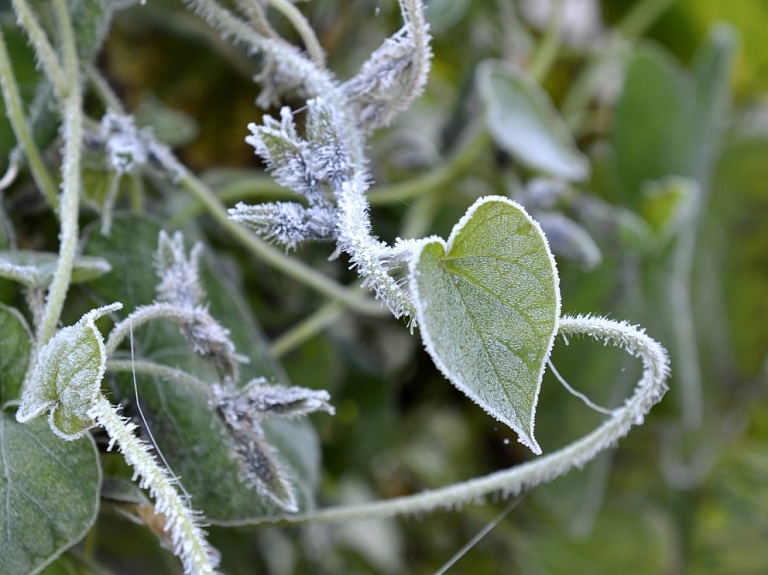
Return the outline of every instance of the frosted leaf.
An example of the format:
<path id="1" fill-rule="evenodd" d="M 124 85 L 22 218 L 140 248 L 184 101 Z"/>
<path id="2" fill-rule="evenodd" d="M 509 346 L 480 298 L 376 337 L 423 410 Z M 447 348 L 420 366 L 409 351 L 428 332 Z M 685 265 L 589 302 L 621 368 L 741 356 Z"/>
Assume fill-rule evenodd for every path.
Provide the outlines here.
<path id="1" fill-rule="evenodd" d="M 313 390 L 296 386 L 288 386 L 267 384 L 264 379 L 256 379 L 251 381 L 241 389 L 226 388 L 216 385 L 214 389 L 216 405 L 232 427 L 240 427 L 244 424 L 251 426 L 271 417 L 293 418 L 303 416 L 316 411 L 324 411 L 333 414 L 335 409 L 329 404 L 330 396 L 326 390 Z"/>
<path id="2" fill-rule="evenodd" d="M 158 300 L 174 304 L 183 307 L 193 308 L 201 303 L 205 295 L 200 283 L 199 270 L 199 260 L 203 246 L 197 242 L 192 249 L 188 258 L 186 254 L 182 232 L 177 232 L 171 237 L 163 229 L 159 235 L 155 264 L 160 283 L 157 287 Z"/>
<path id="3" fill-rule="evenodd" d="M 542 377 L 557 329 L 560 311 L 560 300 L 557 271 L 545 237 L 537 223 L 517 204 L 506 198 L 490 196 L 476 202 L 454 228 L 447 242 L 439 238 L 431 238 L 424 241 L 410 264 L 409 283 L 424 344 L 438 368 L 458 388 L 490 414 L 515 430 L 521 441 L 536 453 L 542 452 L 533 435 L 535 412 Z"/>
<path id="4" fill-rule="evenodd" d="M 100 384 L 105 370 L 106 356 L 103 338 L 94 323 L 96 319 L 122 308 L 122 304 L 117 303 L 90 311 L 75 325 L 61 329 L 39 352 L 36 366 L 22 393 L 21 403 L 16 415 L 18 421 L 24 423 L 48 410 L 50 428 L 59 436 L 68 440 L 76 439 L 84 435 L 95 423 L 88 413 L 93 406 L 100 393 Z"/>
<path id="5" fill-rule="evenodd" d="M 316 206 L 307 208 L 295 202 L 262 203 L 251 207 L 240 202 L 235 208 L 229 210 L 230 219 L 252 228 L 258 235 L 267 240 L 273 241 L 289 250 L 294 249 L 300 244 L 309 241 L 327 241 L 337 239 L 336 216 L 335 210 Z"/>
<path id="6" fill-rule="evenodd" d="M 294 488 L 275 450 L 265 439 L 260 423 L 269 417 L 293 418 L 317 411 L 335 412 L 329 403 L 330 397 L 326 391 L 266 384 L 264 379 L 254 379 L 241 389 L 214 385 L 214 402 L 230 432 L 235 458 L 241 468 L 243 477 L 254 487 L 261 496 L 267 498 L 288 512 L 295 512 L 298 507 Z"/>
<path id="7" fill-rule="evenodd" d="M 185 250 L 183 235 L 178 231 L 171 237 L 164 231 L 160 231 L 155 263 L 160 282 L 157 288 L 158 301 L 171 304 L 169 316 L 180 325 L 182 333 L 190 343 L 193 351 L 198 355 L 212 362 L 220 373 L 230 375 L 237 374 L 237 364 L 247 360 L 243 357 L 237 354 L 228 330 L 222 326 L 212 317 L 203 301 L 206 296 L 200 281 L 199 262 L 202 251 L 202 244 L 195 244 L 188 257 Z M 163 311 L 169 311 L 163 304 L 154 304 L 159 317 Z"/>

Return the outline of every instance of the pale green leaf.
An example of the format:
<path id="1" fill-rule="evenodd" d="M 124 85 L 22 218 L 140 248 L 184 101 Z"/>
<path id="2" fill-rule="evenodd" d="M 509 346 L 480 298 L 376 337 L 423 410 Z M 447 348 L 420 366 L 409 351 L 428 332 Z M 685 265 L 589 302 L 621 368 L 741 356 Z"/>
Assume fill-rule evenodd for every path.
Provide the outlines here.
<path id="1" fill-rule="evenodd" d="M 49 410 L 49 422 L 54 433 L 69 441 L 83 436 L 94 422 L 88 414 L 100 392 L 100 385 L 105 369 L 106 355 L 103 339 L 94 322 L 97 318 L 120 308 L 121 304 L 115 304 L 88 312 L 77 324 L 62 329 L 40 350 L 35 368 L 24 390 L 17 416 L 18 421 L 23 423 Z"/>
<path id="2" fill-rule="evenodd" d="M 548 95 L 525 70 L 508 62 L 496 60 L 486 60 L 477 67 L 477 86 L 485 106 L 486 126 L 498 145 L 526 166 L 564 180 L 579 181 L 586 179 L 589 174 L 589 161 L 578 149 L 566 125 Z"/>
<path id="3" fill-rule="evenodd" d="M 515 430 L 521 441 L 536 453 L 541 451 L 534 437 L 534 417 L 542 377 L 557 329 L 560 310 L 560 300 L 557 271 L 545 237 L 538 224 L 516 203 L 503 197 L 491 196 L 477 201 L 454 228 L 446 244 L 441 238 L 427 239 L 411 262 L 409 279 L 424 344 L 438 367 L 451 382 L 490 414 Z"/>
<path id="4" fill-rule="evenodd" d="M 82 538 L 95 521 L 97 511 L 101 471 L 94 443 L 90 436 L 69 442 L 56 437 L 41 419 L 20 425 L 9 412 L 0 411 L 0 502 L 0 549 L 0 572 L 4 575 L 25 575 L 38 572 L 64 551 Z"/>
<path id="5" fill-rule="evenodd" d="M 20 392 L 30 353 L 32 336 L 26 322 L 21 314 L 14 308 L 0 304 L 0 351 L 0 407 L 5 402 L 17 398 Z"/>

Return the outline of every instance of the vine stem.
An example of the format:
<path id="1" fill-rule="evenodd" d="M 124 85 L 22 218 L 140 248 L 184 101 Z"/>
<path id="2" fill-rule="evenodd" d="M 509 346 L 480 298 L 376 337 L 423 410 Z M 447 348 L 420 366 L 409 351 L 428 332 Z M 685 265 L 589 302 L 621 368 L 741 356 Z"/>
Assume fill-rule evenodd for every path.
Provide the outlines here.
<path id="1" fill-rule="evenodd" d="M 326 56 L 322 48 L 314 31 L 300 11 L 291 3 L 287 0 L 269 0 L 269 3 L 276 9 L 283 14 L 284 17 L 289 20 L 299 34 L 307 50 L 307 52 L 314 63 L 321 68 L 326 65 Z"/>
<path id="2" fill-rule="evenodd" d="M 150 493 L 156 502 L 155 510 L 167 518 L 166 525 L 174 545 L 174 552 L 181 559 L 186 575 L 211 575 L 215 573 L 213 561 L 216 553 L 205 540 L 205 534 L 198 524 L 195 513 L 182 498 L 173 484 L 175 480 L 157 461 L 150 451 L 148 445 L 134 435 L 135 425 L 123 418 L 103 396 L 99 396 L 88 414 L 107 431 L 110 438 L 109 450 L 117 444 L 127 463 L 135 470 L 135 474 L 141 477 L 140 487 L 150 489 Z"/>
<path id="3" fill-rule="evenodd" d="M 337 302 L 329 302 L 299 323 L 278 337 L 271 345 L 271 352 L 278 359 L 295 349 L 313 337 L 327 327 L 334 323 L 343 310 L 343 307 Z"/>
<path id="4" fill-rule="evenodd" d="M 48 201 L 55 208 L 59 207 L 56 186 L 43 160 L 39 149 L 35 141 L 25 115 L 22 101 L 2 30 L 0 30 L 0 83 L 6 107 L 6 113 L 15 136 L 21 146 L 28 161 L 35 182 Z"/>
<path id="5" fill-rule="evenodd" d="M 41 322 L 38 327 L 36 344 L 38 348 L 46 344 L 55 332 L 71 280 L 72 270 L 77 248 L 78 232 L 79 199 L 81 188 L 81 163 L 83 131 L 83 99 L 76 42 L 71 20 L 65 0 L 55 0 L 53 4 L 60 30 L 63 56 L 64 68 L 68 82 L 62 94 L 64 147 L 62 165 L 62 190 L 60 210 L 61 232 L 58 264 L 49 289 Z"/>
<path id="6" fill-rule="evenodd" d="M 28 35 L 30 41 L 34 48 L 36 57 L 39 63 L 43 68 L 45 73 L 51 81 L 60 95 L 69 90 L 73 78 L 68 75 L 70 71 L 65 61 L 64 70 L 61 66 L 55 50 L 49 41 L 46 34 L 26 0 L 13 0 L 12 5 L 18 21 Z"/>
<path id="7" fill-rule="evenodd" d="M 653 405 L 660 401 L 667 389 L 666 380 L 669 374 L 669 361 L 666 351 L 641 329 L 622 322 L 587 316 L 563 316 L 559 324 L 559 333 L 567 342 L 569 337 L 586 335 L 623 348 L 632 355 L 643 361 L 643 372 L 634 393 L 623 406 L 615 411 L 612 417 L 586 436 L 552 453 L 521 465 L 458 484 L 413 495 L 360 505 L 333 507 L 298 515 L 261 518 L 257 523 L 308 523 L 335 522 L 428 512 L 439 509 L 454 508 L 464 503 L 479 502 L 491 493 L 500 493 L 502 497 L 515 496 L 526 490 L 559 477 L 574 468 L 581 468 L 599 453 L 612 446 L 629 431 L 632 426 L 640 424 Z"/>
<path id="8" fill-rule="evenodd" d="M 115 359 L 106 361 L 106 370 L 114 372 L 123 372 L 147 375 L 180 382 L 206 396 L 211 396 L 212 385 L 184 371 L 164 365 L 145 360 L 133 359 L 135 360 L 119 360 Z"/>

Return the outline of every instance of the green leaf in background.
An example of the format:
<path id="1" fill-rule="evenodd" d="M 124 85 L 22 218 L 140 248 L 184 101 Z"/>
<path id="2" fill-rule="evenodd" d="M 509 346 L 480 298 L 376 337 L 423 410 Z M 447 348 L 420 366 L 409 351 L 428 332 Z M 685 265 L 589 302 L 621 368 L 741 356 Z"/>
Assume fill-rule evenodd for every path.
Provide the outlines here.
<path id="1" fill-rule="evenodd" d="M 548 95 L 525 70 L 508 62 L 495 60 L 486 60 L 479 65 L 477 71 L 477 86 L 485 107 L 486 126 L 498 145 L 528 167 L 558 178 L 571 181 L 581 181 L 589 176 L 589 162 L 576 146 L 572 136 Z"/>
<path id="2" fill-rule="evenodd" d="M 640 46 L 630 60 L 627 71 L 622 95 L 618 104 L 612 138 L 615 151 L 615 164 L 624 197 L 630 208 L 637 209 L 644 183 L 650 180 L 659 180 L 668 175 L 690 176 L 689 128 L 690 124 L 691 104 L 694 100 L 691 78 L 666 50 L 658 46 L 648 43 Z"/>
<path id="3" fill-rule="evenodd" d="M 40 351 L 37 357 L 37 363 L 24 391 L 17 415 L 18 422 L 24 423 L 50 409 L 49 422 L 52 430 L 63 439 L 72 440 L 83 436 L 94 423 L 88 414 L 100 393 L 100 385 L 105 369 L 106 355 L 103 339 L 94 323 L 96 319 L 120 308 L 121 304 L 115 304 L 88 312 L 76 325 L 61 329 Z"/>
<path id="4" fill-rule="evenodd" d="M 454 228 L 447 243 L 438 237 L 425 241 L 411 262 L 409 279 L 423 341 L 438 368 L 458 388 L 492 415 L 517 432 L 521 442 L 538 454 L 541 450 L 533 435 L 535 410 L 544 369 L 556 334 L 560 310 L 560 297 L 555 263 L 539 225 L 517 204 L 503 197 L 489 196 L 477 201 Z"/>
<path id="5" fill-rule="evenodd" d="M 0 539 L 2 546 L 0 557 L 0 572 L 4 575 L 24 575 L 37 572 L 84 536 L 94 522 L 97 513 L 101 471 L 94 442 L 89 436 L 73 441 L 63 441 L 55 435 L 43 420 L 35 420 L 25 424 L 18 423 L 11 412 L 0 410 L 0 501 Z"/>
<path id="6" fill-rule="evenodd" d="M 0 304 L 0 333 L 2 337 L 0 341 L 0 407 L 7 401 L 18 398 L 29 359 L 32 340 L 32 335 L 22 315 L 14 308 Z"/>
<path id="7" fill-rule="evenodd" d="M 15 251 L 0 251 L 0 276 L 9 279 L 20 282 L 30 288 L 45 289 L 50 284 L 58 262 L 58 254 L 20 250 Z M 80 256 L 75 259 L 72 275 L 72 283 L 86 282 L 108 273 L 111 269 L 109 262 L 103 259 L 84 256 Z"/>

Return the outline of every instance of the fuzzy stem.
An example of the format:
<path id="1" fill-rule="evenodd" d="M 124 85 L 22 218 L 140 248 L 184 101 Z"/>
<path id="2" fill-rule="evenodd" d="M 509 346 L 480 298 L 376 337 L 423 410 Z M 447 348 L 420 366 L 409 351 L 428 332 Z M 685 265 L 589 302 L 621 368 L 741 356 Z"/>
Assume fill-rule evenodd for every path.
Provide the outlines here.
<path id="1" fill-rule="evenodd" d="M 122 321 L 114 326 L 105 345 L 106 355 L 111 356 L 123 340 L 135 329 L 153 320 L 162 319 L 170 320 L 183 328 L 194 322 L 193 316 L 196 310 L 165 302 L 160 302 L 138 308 Z"/>
<path id="2" fill-rule="evenodd" d="M 115 112 L 124 116 L 125 112 L 124 106 L 117 95 L 113 90 L 106 79 L 97 68 L 91 65 L 88 69 L 88 78 L 97 95 L 107 109 Z"/>
<path id="3" fill-rule="evenodd" d="M 301 12 L 292 4 L 286 0 L 269 0 L 269 3 L 282 14 L 285 18 L 289 20 L 299 34 L 304 44 L 311 59 L 320 69 L 326 65 L 326 56 L 321 46 L 315 33 Z"/>
<path id="4" fill-rule="evenodd" d="M 498 493 L 503 497 L 515 495 L 556 478 L 575 468 L 581 468 L 599 453 L 611 447 L 635 425 L 639 425 L 652 406 L 661 400 L 667 388 L 666 382 L 669 372 L 668 358 L 665 350 L 641 330 L 622 322 L 583 316 L 572 317 L 564 316 L 559 322 L 559 334 L 566 339 L 571 336 L 587 335 L 621 347 L 642 360 L 644 369 L 635 391 L 622 408 L 616 410 L 613 416 L 588 435 L 550 454 L 521 465 L 458 484 L 413 495 L 365 504 L 330 508 L 300 515 L 259 519 L 260 523 L 307 523 L 334 522 L 428 512 L 438 509 L 453 508 L 464 503 L 478 502 L 490 494 Z"/>
<path id="5" fill-rule="evenodd" d="M 83 129 L 83 102 L 76 42 L 72 25 L 65 0 L 55 0 L 53 4 L 60 29 L 64 66 L 68 82 L 62 94 L 63 100 L 63 123 L 64 145 L 62 165 L 62 190 L 60 212 L 61 226 L 58 264 L 49 289 L 41 323 L 38 328 L 36 346 L 44 346 L 55 332 L 71 280 L 72 269 L 77 249 L 79 204 L 81 188 L 81 164 Z"/>
<path id="6" fill-rule="evenodd" d="M 337 204 L 339 239 L 339 247 L 345 252 L 349 254 L 352 265 L 364 279 L 363 286 L 373 288 L 377 298 L 381 298 L 396 318 L 415 315 L 413 303 L 396 278 L 390 275 L 387 263 L 392 249 L 372 235 L 364 184 L 358 179 L 345 183 L 341 192 L 337 194 Z"/>
<path id="7" fill-rule="evenodd" d="M 174 553 L 181 559 L 186 575 L 211 575 L 215 573 L 211 559 L 212 551 L 205 539 L 205 533 L 200 527 L 195 513 L 180 496 L 174 484 L 175 480 L 171 477 L 165 468 L 159 466 L 155 457 L 150 451 L 148 445 L 134 435 L 135 425 L 123 418 L 104 397 L 100 396 L 88 414 L 105 429 L 110 438 L 109 448 L 117 444 L 127 463 L 133 468 L 136 475 L 141 477 L 140 486 L 150 490 L 150 494 L 155 500 L 155 510 L 167 518 L 166 527 L 175 546 Z"/>
<path id="8" fill-rule="evenodd" d="M 38 63 L 42 65 L 44 72 L 52 82 L 56 90 L 60 95 L 69 90 L 69 85 L 72 80 L 66 63 L 63 71 L 53 46 L 50 43 L 46 34 L 26 0 L 11 0 L 19 23 L 25 30 L 34 49 Z"/>
<path id="9" fill-rule="evenodd" d="M 57 208 L 59 203 L 55 183 L 44 163 L 25 116 L 23 105 L 3 34 L 0 28 L 0 82 L 6 107 L 6 114 L 9 120 L 15 136 L 26 156 L 33 176 L 37 185 L 52 207 Z"/>
<path id="10" fill-rule="evenodd" d="M 208 383 L 181 370 L 152 362 L 144 360 L 108 360 L 106 363 L 106 370 L 116 372 L 125 372 L 148 375 L 165 379 L 170 380 L 178 381 L 199 392 L 203 395 L 211 396 L 211 384 Z"/>

